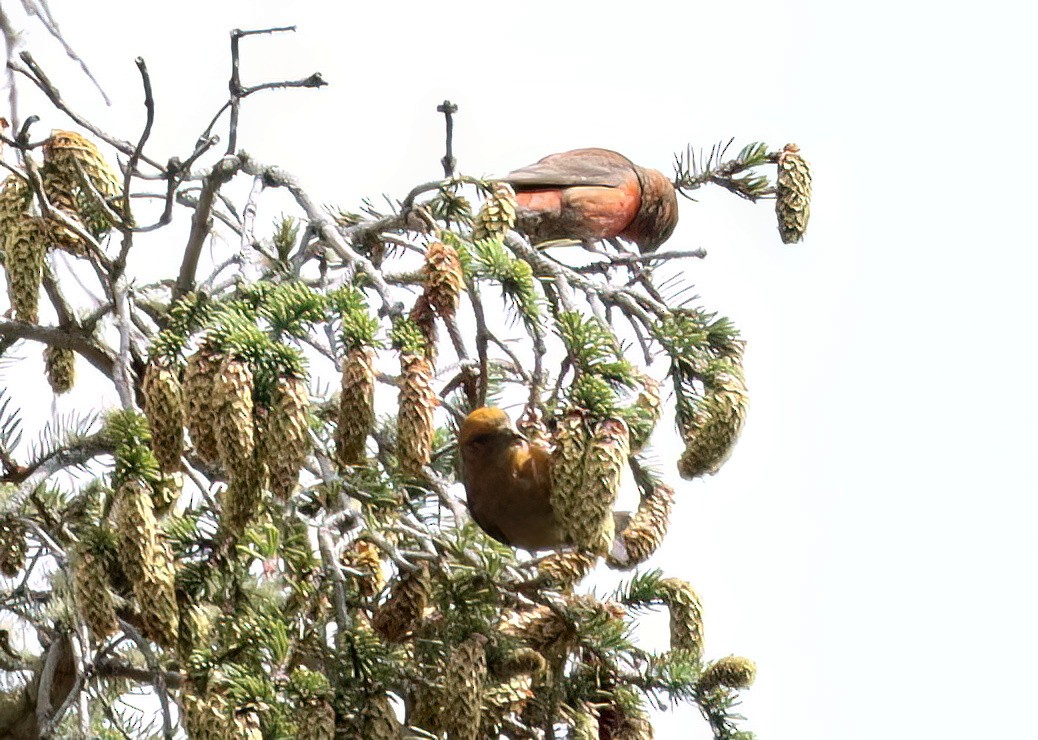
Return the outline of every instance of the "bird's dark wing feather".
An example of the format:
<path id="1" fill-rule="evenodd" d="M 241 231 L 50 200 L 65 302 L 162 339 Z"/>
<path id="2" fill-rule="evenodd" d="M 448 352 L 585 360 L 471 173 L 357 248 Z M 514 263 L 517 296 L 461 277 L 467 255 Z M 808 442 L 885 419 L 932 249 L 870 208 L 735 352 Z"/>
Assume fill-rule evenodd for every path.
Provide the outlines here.
<path id="1" fill-rule="evenodd" d="M 469 510 L 473 518 L 483 531 L 497 541 L 508 546 L 512 544 L 500 529 L 491 522 L 486 520 L 482 516 L 477 516 L 474 509 L 470 505 Z"/>
<path id="2" fill-rule="evenodd" d="M 530 189 L 575 186 L 591 186 L 620 187 L 631 176 L 633 165 L 625 157 L 609 150 L 586 149 L 550 155 L 536 163 L 516 170 L 500 178 L 518 189 Z"/>

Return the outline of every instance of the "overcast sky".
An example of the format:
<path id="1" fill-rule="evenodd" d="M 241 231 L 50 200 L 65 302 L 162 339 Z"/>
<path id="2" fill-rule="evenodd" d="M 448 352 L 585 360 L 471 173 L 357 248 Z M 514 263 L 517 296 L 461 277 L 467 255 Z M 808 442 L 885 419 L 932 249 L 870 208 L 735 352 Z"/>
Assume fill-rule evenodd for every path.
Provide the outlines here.
<path id="1" fill-rule="evenodd" d="M 697 587 L 706 607 L 707 656 L 743 654 L 759 662 L 758 680 L 742 707 L 761 740 L 1025 736 L 1034 731 L 1036 514 L 1034 468 L 1037 413 L 1034 279 L 1038 262 L 1030 181 L 1036 129 L 1034 15 L 1023 3 L 835 2 L 429 3 L 205 2 L 55 2 L 52 7 L 66 34 L 114 99 L 107 110 L 73 65 L 31 25 L 29 45 L 65 94 L 110 132 L 134 141 L 144 120 L 134 56 L 143 55 L 151 71 L 158 113 L 150 155 L 184 155 L 227 94 L 229 29 L 297 24 L 298 33 L 242 41 L 242 75 L 246 84 L 322 73 L 330 87 L 259 94 L 244 103 L 240 142 L 253 156 L 295 172 L 320 200 L 354 208 L 364 196 L 403 196 L 412 185 L 441 176 L 442 122 L 434 107 L 446 97 L 457 103 L 456 156 L 466 174 L 500 173 L 563 149 L 602 145 L 667 172 L 675 151 L 727 139 L 799 144 L 815 173 L 812 218 L 804 244 L 785 246 L 778 240 L 771 203 L 752 205 L 718 190 L 681 204 L 681 222 L 667 248 L 706 248 L 709 257 L 685 265 L 705 307 L 732 317 L 748 342 L 749 420 L 731 463 L 713 479 L 681 484 L 671 535 L 656 563 Z M 692 709 L 659 718 L 657 738 L 709 737 Z M 36 134 L 69 124 L 26 92 L 22 112 L 42 115 Z M 39 361 L 33 353 L 7 380 L 39 385 Z"/>

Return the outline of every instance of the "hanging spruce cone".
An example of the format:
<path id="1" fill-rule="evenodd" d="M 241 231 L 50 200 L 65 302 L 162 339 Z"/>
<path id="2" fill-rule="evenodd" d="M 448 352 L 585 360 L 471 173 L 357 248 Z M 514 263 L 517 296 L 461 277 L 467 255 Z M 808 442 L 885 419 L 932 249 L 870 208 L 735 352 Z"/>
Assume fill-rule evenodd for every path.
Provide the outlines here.
<path id="1" fill-rule="evenodd" d="M 180 497 L 183 491 L 183 475 L 178 473 L 160 475 L 152 484 L 152 499 L 154 512 L 157 517 L 161 517 L 167 514 L 170 508 Z"/>
<path id="2" fill-rule="evenodd" d="M 806 230 L 810 214 L 811 186 L 811 174 L 808 164 L 799 153 L 799 147 L 792 143 L 786 145 L 778 157 L 778 168 L 776 192 L 776 211 L 781 239 L 786 244 L 795 243 L 802 240 Z"/>
<path id="3" fill-rule="evenodd" d="M 422 468 L 430 463 L 434 430 L 434 413 L 439 400 L 431 385 L 432 368 L 426 357 L 403 352 L 400 358 L 402 371 L 397 424 L 397 454 L 401 473 L 414 478 L 421 475 Z"/>
<path id="4" fill-rule="evenodd" d="M 114 506 L 115 520 L 120 541 L 121 564 L 131 583 L 141 614 L 141 631 L 147 637 L 164 646 L 173 646 L 177 638 L 179 617 L 175 592 L 175 578 L 172 555 L 167 543 L 160 536 L 154 515 L 151 490 L 144 482 L 130 479 L 124 482 L 118 489 Z"/>
<path id="5" fill-rule="evenodd" d="M 648 717 L 642 712 L 628 712 L 619 722 L 617 726 L 610 735 L 611 740 L 653 740 L 654 732 Z"/>
<path id="6" fill-rule="evenodd" d="M 26 179 L 20 175 L 10 174 L 5 178 L 0 186 L 0 246 L 8 233 L 12 231 L 15 223 L 19 220 L 28 216 L 27 212 L 32 196 L 32 191 Z M 4 260 L 0 258 L 0 265 Z M 0 247 L 0 252 L 4 251 Z"/>
<path id="7" fill-rule="evenodd" d="M 592 569 L 598 561 L 599 556 L 585 551 L 569 550 L 570 551 L 555 552 L 542 559 L 538 566 L 538 574 L 552 586 L 561 590 L 566 590 L 570 589 L 583 579 Z"/>
<path id="8" fill-rule="evenodd" d="M 578 410 L 570 409 L 559 421 L 554 433 L 554 447 L 551 460 L 552 491 L 551 496 L 552 506 L 560 522 L 567 528 L 572 526 L 572 511 L 578 507 L 577 500 L 584 494 L 590 433 L 583 413 Z"/>
<path id="9" fill-rule="evenodd" d="M 22 217 L 13 222 L 4 242 L 4 265 L 7 275 L 8 291 L 10 302 L 17 320 L 32 323 L 38 323 L 39 290 L 41 285 L 48 238 L 46 230 L 41 219 L 30 217 Z"/>
<path id="10" fill-rule="evenodd" d="M 77 203 L 78 177 L 74 172 L 63 171 L 53 164 L 45 164 L 40 171 L 43 191 L 51 208 L 58 211 L 82 230 L 86 230 L 81 221 Z M 56 216 L 53 216 L 46 221 L 52 244 L 76 256 L 87 255 L 86 242 L 82 236 Z"/>
<path id="11" fill-rule="evenodd" d="M 250 704 L 249 706 L 236 708 L 233 718 L 230 738 L 245 740 L 263 740 L 263 736 L 258 712 L 254 705 Z"/>
<path id="12" fill-rule="evenodd" d="M 10 578 L 15 577 L 24 567 L 26 548 L 26 526 L 14 514 L 2 514 L 0 518 L 0 574 Z"/>
<path id="13" fill-rule="evenodd" d="M 190 740 L 230 740 L 236 737 L 233 733 L 233 723 L 226 700 L 219 696 L 208 694 L 200 695 L 186 691 L 181 700 L 181 723 Z"/>
<path id="14" fill-rule="evenodd" d="M 186 663 L 192 653 L 197 650 L 204 650 L 209 647 L 213 631 L 215 607 L 198 604 L 192 604 L 181 602 L 179 606 L 179 621 L 177 641 L 177 652 L 180 659 Z"/>
<path id="15" fill-rule="evenodd" d="M 597 554 L 608 553 L 614 534 L 613 506 L 619 491 L 622 473 L 629 455 L 629 432 L 626 424 L 621 419 L 606 419 L 598 422 L 588 440 L 586 426 L 580 414 L 571 412 L 564 417 L 556 433 L 556 448 L 553 458 L 552 474 L 553 478 L 552 505 L 557 517 L 573 543 L 581 550 Z"/>
<path id="16" fill-rule="evenodd" d="M 151 434 L 151 445 L 162 472 L 173 473 L 179 471 L 183 449 L 183 429 L 185 422 L 185 412 L 183 390 L 176 370 L 167 362 L 158 358 L 153 358 L 146 367 L 142 382 L 145 410 Z"/>
<path id="17" fill-rule="evenodd" d="M 502 182 L 495 182 L 483 205 L 473 221 L 472 241 L 476 241 L 504 236 L 515 225 L 517 205 L 514 192 L 509 184 Z"/>
<path id="18" fill-rule="evenodd" d="M 263 491 L 265 484 L 265 469 L 257 462 L 252 462 L 245 470 L 232 476 L 223 494 L 221 508 L 221 529 L 234 543 L 242 535 L 245 529 L 256 517 L 263 499 Z"/>
<path id="19" fill-rule="evenodd" d="M 111 201 L 121 193 L 122 183 L 119 173 L 110 166 L 95 144 L 76 132 L 54 130 L 44 146 L 44 163 L 58 169 L 67 181 L 77 184 L 76 211 L 93 234 L 98 237 L 112 227 L 111 217 L 99 201 L 99 197 L 110 204 L 112 210 L 118 212 L 120 204 Z"/>
<path id="20" fill-rule="evenodd" d="M 386 584 L 378 548 L 374 545 L 364 540 L 355 540 L 342 553 L 342 564 L 347 567 L 362 572 L 360 576 L 348 575 L 348 582 L 352 584 L 354 589 L 359 597 L 367 599 L 376 596 Z"/>
<path id="21" fill-rule="evenodd" d="M 402 642 L 417 625 L 423 614 L 429 599 L 429 572 L 423 564 L 413 572 L 400 574 L 392 586 L 388 597 L 375 613 L 372 623 L 373 628 L 386 640 L 391 643 Z"/>
<path id="22" fill-rule="evenodd" d="M 375 375 L 374 368 L 375 351 L 368 347 L 358 347 L 349 351 L 343 364 L 337 428 L 335 435 L 337 461 L 342 468 L 365 463 L 365 442 L 373 428 L 375 419 L 374 400 Z"/>
<path id="23" fill-rule="evenodd" d="M 334 740 L 335 734 L 335 714 L 331 703 L 324 699 L 311 699 L 298 704 L 296 711 L 297 734 L 295 736 L 296 740 Z"/>
<path id="24" fill-rule="evenodd" d="M 494 678 L 500 681 L 505 681 L 519 675 L 533 675 L 541 673 L 546 669 L 546 661 L 540 653 L 532 648 L 526 647 L 521 647 L 512 650 L 505 654 L 492 665 L 492 673 Z"/>
<path id="25" fill-rule="evenodd" d="M 731 454 L 745 420 L 748 402 L 740 349 L 731 355 L 717 360 L 711 365 L 709 376 L 705 381 L 707 391 L 688 426 L 683 430 L 685 449 L 678 463 L 679 474 L 686 479 L 716 473 Z"/>
<path id="26" fill-rule="evenodd" d="M 522 713 L 535 695 L 534 687 L 535 679 L 532 674 L 518 674 L 502 682 L 484 688 L 482 712 L 482 733 L 491 737 L 498 737 L 501 724 L 506 717 Z"/>
<path id="27" fill-rule="evenodd" d="M 426 296 L 429 304 L 442 319 L 449 320 L 455 316 L 464 282 L 463 270 L 456 248 L 438 241 L 429 244 L 426 251 L 426 259 L 423 269 Z"/>
<path id="28" fill-rule="evenodd" d="M 451 700 L 451 709 L 442 719 L 446 735 L 453 740 L 478 740 L 481 721 L 482 696 L 487 676 L 487 664 L 485 650 L 487 638 L 479 634 L 473 634 L 453 650 L 445 666 L 443 681 L 444 694 Z"/>
<path id="29" fill-rule="evenodd" d="M 75 599 L 82 617 L 94 639 L 99 642 L 118 631 L 119 627 L 112 594 L 110 590 L 109 580 L 103 564 L 103 560 L 84 547 L 77 552 L 72 562 Z"/>
<path id="30" fill-rule="evenodd" d="M 616 602 L 601 602 L 589 595 L 568 595 L 566 604 L 571 613 L 569 618 L 546 606 L 539 606 L 518 614 L 499 626 L 501 632 L 519 639 L 527 646 L 539 653 L 550 663 L 569 654 L 577 644 L 577 632 L 574 622 L 589 619 L 615 620 L 624 618 L 625 608 Z"/>
<path id="31" fill-rule="evenodd" d="M 648 442 L 662 413 L 662 407 L 660 389 L 661 383 L 648 376 L 643 376 L 639 379 L 643 387 L 632 407 L 628 409 L 624 416 L 630 429 L 630 446 L 632 455 L 639 453 Z"/>
<path id="32" fill-rule="evenodd" d="M 690 654 L 697 660 L 701 659 L 703 644 L 703 627 L 702 608 L 699 596 L 687 582 L 674 578 L 666 578 L 661 581 L 661 596 L 668 607 L 670 615 L 670 646 L 672 650 L 681 650 Z"/>
<path id="33" fill-rule="evenodd" d="M 309 419 L 309 395 L 306 381 L 302 378 L 283 376 L 278 379 L 271 408 L 267 417 L 264 432 L 260 442 L 262 460 L 267 468 L 271 491 L 284 501 L 289 497 L 297 484 L 299 474 L 310 452 Z"/>
<path id="34" fill-rule="evenodd" d="M 570 726 L 571 732 L 570 736 L 571 740 L 600 740 L 599 727 L 599 723 L 598 719 L 589 708 L 582 708 L 573 714 Z"/>
<path id="35" fill-rule="evenodd" d="M 642 498 L 637 511 L 630 519 L 619 534 L 622 553 L 611 552 L 606 562 L 611 568 L 628 569 L 640 564 L 649 558 L 661 544 L 667 532 L 674 494 L 673 488 L 659 482 Z"/>
<path id="36" fill-rule="evenodd" d="M 722 687 L 735 690 L 750 688 L 754 681 L 756 676 L 756 666 L 754 662 L 745 657 L 729 656 L 717 660 L 704 670 L 697 685 L 697 689 L 704 694 Z"/>
<path id="37" fill-rule="evenodd" d="M 184 374 L 183 393 L 187 426 L 195 452 L 204 462 L 213 463 L 219 461 L 219 449 L 217 444 L 216 425 L 220 410 L 214 390 L 215 381 L 224 357 L 204 346 L 188 358 Z"/>
<path id="38" fill-rule="evenodd" d="M 427 296 L 424 292 L 416 301 L 408 317 L 411 322 L 416 326 L 424 339 L 423 346 L 424 354 L 430 363 L 435 363 L 436 357 L 438 335 L 435 320 L 435 312 Z"/>
<path id="39" fill-rule="evenodd" d="M 212 381 L 212 391 L 214 398 L 214 405 L 218 411 L 215 420 L 215 435 L 220 461 L 231 478 L 246 478 L 253 474 L 255 443 L 253 388 L 253 373 L 247 362 L 229 357 L 224 359 Z"/>
<path id="40" fill-rule="evenodd" d="M 354 740 L 399 740 L 401 736 L 402 726 L 397 718 L 388 696 L 385 692 L 377 692 L 367 695 L 364 699 L 364 703 L 357 715 L 356 724 L 358 729 Z"/>
<path id="41" fill-rule="evenodd" d="M 60 395 L 68 392 L 75 384 L 75 354 L 72 350 L 49 345 L 44 348 L 43 355 L 46 375 L 50 386 L 55 394 Z"/>

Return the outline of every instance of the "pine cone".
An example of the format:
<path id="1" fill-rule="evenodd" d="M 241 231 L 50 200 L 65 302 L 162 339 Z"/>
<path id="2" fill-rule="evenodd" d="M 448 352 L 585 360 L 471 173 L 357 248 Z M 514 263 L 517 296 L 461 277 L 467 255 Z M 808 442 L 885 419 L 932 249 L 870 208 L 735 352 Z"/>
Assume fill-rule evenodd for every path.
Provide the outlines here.
<path id="1" fill-rule="evenodd" d="M 43 354 L 46 374 L 50 386 L 55 394 L 60 395 L 68 392 L 75 384 L 75 354 L 72 350 L 49 345 L 44 348 Z"/>
<path id="2" fill-rule="evenodd" d="M 209 463 L 214 463 L 220 459 L 216 433 L 216 422 L 221 410 L 214 392 L 214 384 L 224 357 L 204 346 L 188 358 L 184 374 L 183 393 L 187 426 L 195 451 L 201 459 Z"/>
<path id="3" fill-rule="evenodd" d="M 258 712 L 253 707 L 247 708 L 239 708 L 235 711 L 232 724 L 232 733 L 230 737 L 242 740 L 263 740 L 263 736 Z"/>
<path id="4" fill-rule="evenodd" d="M 26 526 L 14 514 L 2 514 L 0 518 L 0 574 L 10 578 L 14 577 L 23 569 L 26 551 Z"/>
<path id="5" fill-rule="evenodd" d="M 27 216 L 15 220 L 6 236 L 4 243 L 4 265 L 7 273 L 8 295 L 17 320 L 29 323 L 38 323 L 39 288 L 42 281 L 43 270 L 48 240 L 46 229 L 41 219 Z"/>
<path id="6" fill-rule="evenodd" d="M 509 184 L 502 182 L 495 182 L 483 205 L 473 221 L 472 240 L 477 241 L 498 237 L 502 237 L 515 226 L 517 205 L 514 192 Z"/>
<path id="7" fill-rule="evenodd" d="M 254 466 L 255 436 L 253 413 L 253 373 L 247 362 L 229 357 L 224 359 L 212 381 L 212 391 L 214 398 L 214 405 L 218 411 L 215 421 L 215 435 L 220 461 L 231 478 L 250 478 Z"/>
<path id="8" fill-rule="evenodd" d="M 483 717 L 483 729 L 485 733 L 498 727 L 505 717 L 523 712 L 531 699 L 535 697 L 534 686 L 535 680 L 532 674 L 518 674 L 506 680 L 488 687 L 484 690 L 482 711 Z M 495 732 L 491 737 L 497 737 Z"/>
<path id="9" fill-rule="evenodd" d="M 625 415 L 625 419 L 628 423 L 630 430 L 630 446 L 632 455 L 639 453 L 648 442 L 660 418 L 662 411 L 660 388 L 661 384 L 653 378 L 643 375 L 640 379 L 643 389 L 639 394 L 635 402 Z"/>
<path id="10" fill-rule="evenodd" d="M 560 658 L 565 658 L 576 646 L 577 632 L 571 620 L 591 618 L 621 619 L 625 612 L 622 606 L 614 602 L 601 602 L 589 595 L 568 595 L 566 604 L 574 613 L 568 618 L 546 606 L 539 606 L 513 616 L 511 620 L 500 625 L 499 630 L 503 633 L 517 638 L 544 657 L 549 664 Z"/>
<path id="11" fill-rule="evenodd" d="M 435 363 L 437 347 L 437 330 L 435 320 L 435 312 L 429 301 L 427 294 L 423 293 L 416 301 L 408 317 L 419 330 L 424 340 L 423 345 L 424 355 L 431 363 Z"/>
<path id="12" fill-rule="evenodd" d="M 670 646 L 672 650 L 681 650 L 689 653 L 697 660 L 701 659 L 703 644 L 703 625 L 702 608 L 699 596 L 687 582 L 674 578 L 666 578 L 661 581 L 661 595 L 670 612 Z"/>
<path id="13" fill-rule="evenodd" d="M 119 627 L 112 594 L 110 589 L 108 576 L 104 568 L 103 560 L 86 548 L 81 548 L 72 561 L 75 598 L 81 615 L 95 640 L 99 642 L 118 631 Z"/>
<path id="14" fill-rule="evenodd" d="M 792 143 L 786 145 L 778 157 L 778 167 L 776 191 L 776 211 L 781 239 L 783 243 L 789 244 L 801 241 L 806 231 L 810 214 L 811 184 L 811 174 L 808 164 L 799 153 L 799 147 Z"/>
<path id="15" fill-rule="evenodd" d="M 620 721 L 609 737 L 613 740 L 652 740 L 654 736 L 654 732 L 651 724 L 645 713 L 629 713 L 620 720 Z"/>
<path id="16" fill-rule="evenodd" d="M 735 656 L 728 656 L 715 661 L 704 670 L 697 685 L 699 692 L 707 693 L 722 687 L 735 690 L 749 688 L 754 682 L 756 675 L 756 664 L 748 658 Z"/>
<path id="17" fill-rule="evenodd" d="M 77 173 L 64 171 L 52 164 L 45 164 L 40 171 L 43 191 L 51 207 L 57 210 L 82 229 L 86 230 L 81 221 L 77 201 L 79 186 Z M 50 217 L 47 222 L 52 244 L 76 256 L 85 256 L 87 252 L 85 239 L 56 217 Z"/>
<path id="18" fill-rule="evenodd" d="M 28 217 L 27 210 L 32 198 L 32 190 L 26 179 L 20 175 L 10 174 L 4 180 L 0 188 L 0 246 L 7 234 L 9 234 L 18 220 Z M 4 260 L 0 258 L 0 265 Z M 0 252 L 4 251 L 0 248 Z"/>
<path id="19" fill-rule="evenodd" d="M 629 432 L 626 424 L 621 419 L 606 419 L 597 423 L 589 440 L 583 418 L 578 412 L 570 412 L 562 420 L 556 434 L 556 449 L 553 455 L 552 475 L 553 479 L 552 503 L 555 513 L 571 540 L 580 550 L 602 555 L 610 550 L 614 534 L 613 506 L 619 492 L 621 477 L 629 455 Z"/>
<path id="20" fill-rule="evenodd" d="M 198 604 L 187 604 L 181 603 L 179 610 L 180 616 L 177 639 L 177 652 L 182 661 L 186 662 L 193 651 L 205 649 L 209 647 L 213 629 L 213 613 L 216 608 Z"/>
<path id="21" fill-rule="evenodd" d="M 297 727 L 296 740 L 334 740 L 335 734 L 335 713 L 331 703 L 324 699 L 312 699 L 301 703 L 296 710 L 295 716 Z"/>
<path id="22" fill-rule="evenodd" d="M 306 381 L 301 378 L 282 376 L 278 380 L 263 436 L 260 440 L 261 458 L 267 467 L 271 491 L 283 500 L 289 497 L 296 486 L 300 472 L 309 454 L 310 448 L 309 423 L 309 396 Z"/>
<path id="23" fill-rule="evenodd" d="M 556 515 L 566 528 L 571 525 L 570 511 L 576 507 L 576 501 L 584 492 L 590 434 L 582 412 L 571 409 L 559 420 L 553 436 L 554 447 L 551 460 L 552 489 L 551 493 L 552 505 Z"/>
<path id="24" fill-rule="evenodd" d="M 434 413 L 439 400 L 431 385 L 432 368 L 428 360 L 423 356 L 405 353 L 400 356 L 402 373 L 397 424 L 397 453 L 400 470 L 405 476 L 416 477 L 421 476 L 422 468 L 430 463 L 434 430 Z"/>
<path id="25" fill-rule="evenodd" d="M 185 421 L 184 393 L 176 370 L 163 360 L 153 358 L 146 367 L 142 381 L 145 410 L 152 438 L 151 445 L 162 472 L 174 473 L 180 470 L 180 464 L 183 451 L 183 429 Z"/>
<path id="26" fill-rule="evenodd" d="M 598 719 L 588 707 L 574 712 L 571 722 L 570 740 L 600 740 L 599 727 L 599 723 Z"/>
<path id="27" fill-rule="evenodd" d="M 543 672 L 546 668 L 546 661 L 540 653 L 532 648 L 522 647 L 509 651 L 493 664 L 492 671 L 494 678 L 500 681 L 506 681 L 516 676 L 523 675 L 535 675 Z"/>
<path id="28" fill-rule="evenodd" d="M 430 586 L 428 569 L 423 565 L 413 572 L 401 573 L 393 584 L 387 599 L 376 611 L 372 623 L 373 628 L 387 641 L 393 643 L 402 642 L 417 625 L 423 614 L 428 601 Z"/>
<path id="29" fill-rule="evenodd" d="M 685 438 L 685 450 L 678 462 L 678 473 L 685 479 L 716 473 L 731 454 L 745 420 L 748 402 L 740 351 L 714 362 L 705 381 L 707 392 L 696 411 L 690 425 L 682 430 Z"/>
<path id="30" fill-rule="evenodd" d="M 436 241 L 429 244 L 426 251 L 426 259 L 423 269 L 425 288 L 425 295 L 429 304 L 441 318 L 448 320 L 454 318 L 460 299 L 460 293 L 464 284 L 464 276 L 462 266 L 456 249 L 441 242 Z"/>
<path id="31" fill-rule="evenodd" d="M 364 576 L 348 576 L 349 582 L 353 584 L 355 591 L 360 598 L 372 598 L 381 591 L 385 584 L 385 580 L 378 548 L 369 542 L 357 539 L 342 551 L 342 565 L 363 572 Z"/>
<path id="32" fill-rule="evenodd" d="M 365 448 L 367 437 L 373 429 L 375 417 L 374 402 L 375 375 L 374 368 L 375 353 L 371 348 L 361 347 L 350 350 L 343 364 L 338 420 L 335 436 L 337 461 L 342 468 L 363 464 L 365 460 Z"/>
<path id="33" fill-rule="evenodd" d="M 358 734 L 356 740 L 400 740 L 402 727 L 397 717 L 386 692 L 372 693 L 365 697 L 363 706 L 357 716 Z"/>
<path id="34" fill-rule="evenodd" d="M 221 530 L 229 536 L 232 541 L 237 541 L 251 521 L 256 517 L 263 499 L 263 492 L 265 481 L 265 471 L 258 462 L 250 462 L 249 466 L 240 474 L 233 474 L 222 497 L 221 520 Z"/>
<path id="35" fill-rule="evenodd" d="M 181 723 L 190 740 L 231 740 L 236 737 L 233 733 L 233 723 L 226 700 L 219 696 L 211 694 L 201 695 L 185 692 L 181 700 Z"/>
<path id="36" fill-rule="evenodd" d="M 549 582 L 552 586 L 564 590 L 571 589 L 589 573 L 598 561 L 599 555 L 577 550 L 569 550 L 560 552 L 555 552 L 543 558 L 538 566 L 538 574 Z"/>
<path id="37" fill-rule="evenodd" d="M 157 517 L 162 517 L 168 512 L 170 508 L 180 497 L 183 491 L 183 474 L 179 473 L 161 475 L 152 485 L 152 499 L 154 512 Z"/>
<path id="38" fill-rule="evenodd" d="M 606 562 L 611 568 L 628 569 L 640 564 L 649 558 L 661 544 L 667 532 L 674 494 L 673 488 L 660 483 L 642 498 L 637 511 L 631 518 L 620 534 L 619 539 L 622 545 L 623 557 L 611 552 Z"/>
<path id="39" fill-rule="evenodd" d="M 123 483 L 116 492 L 115 520 L 119 536 L 123 569 L 130 580 L 141 614 L 141 631 L 147 637 L 164 646 L 171 647 L 176 643 L 179 617 L 175 593 L 175 578 L 172 554 L 167 543 L 160 536 L 154 515 L 151 490 L 144 482 L 130 479 Z"/>
<path id="40" fill-rule="evenodd" d="M 485 650 L 487 638 L 480 634 L 473 634 L 453 650 L 445 666 L 443 681 L 444 695 L 450 699 L 450 711 L 445 713 L 442 719 L 442 725 L 448 737 L 454 740 L 476 740 L 479 736 L 481 721 L 482 697 L 487 675 L 487 664 Z"/>
<path id="41" fill-rule="evenodd" d="M 89 230 L 97 237 L 112 227 L 111 217 L 98 201 L 98 196 L 113 206 L 112 210 L 118 213 L 122 204 L 111 202 L 122 191 L 122 179 L 117 171 L 111 167 L 93 142 L 75 132 L 54 130 L 44 146 L 44 162 L 57 168 L 68 181 L 78 183 L 76 209 Z"/>

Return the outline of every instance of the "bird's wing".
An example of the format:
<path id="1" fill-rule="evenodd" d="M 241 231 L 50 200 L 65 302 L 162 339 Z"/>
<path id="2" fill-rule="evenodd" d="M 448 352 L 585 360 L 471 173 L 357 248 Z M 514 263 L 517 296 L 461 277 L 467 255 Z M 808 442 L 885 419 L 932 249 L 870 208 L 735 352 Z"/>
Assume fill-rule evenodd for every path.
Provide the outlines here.
<path id="1" fill-rule="evenodd" d="M 536 163 L 516 170 L 500 178 L 519 189 L 582 186 L 620 187 L 633 175 L 633 167 L 629 160 L 617 153 L 606 150 L 588 149 L 550 155 Z"/>
<path id="2" fill-rule="evenodd" d="M 506 545 L 511 546 L 511 543 L 501 529 L 485 518 L 476 514 L 474 509 L 470 506 L 470 513 L 476 522 L 490 537 L 499 542 Z"/>

